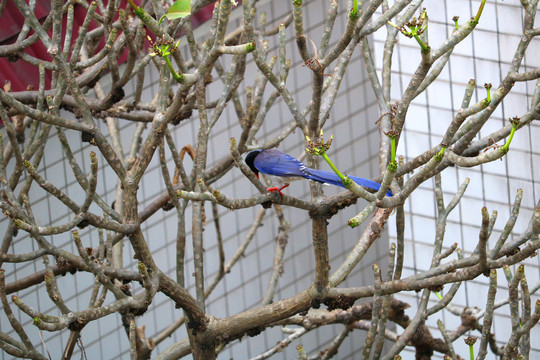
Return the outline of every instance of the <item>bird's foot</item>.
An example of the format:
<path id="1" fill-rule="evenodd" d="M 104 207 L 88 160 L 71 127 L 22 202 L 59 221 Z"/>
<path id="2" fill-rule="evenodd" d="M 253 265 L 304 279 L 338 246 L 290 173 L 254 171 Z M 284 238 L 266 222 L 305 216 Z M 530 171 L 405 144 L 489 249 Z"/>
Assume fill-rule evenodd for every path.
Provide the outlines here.
<path id="1" fill-rule="evenodd" d="M 281 196 L 285 196 L 284 195 L 281 191 L 282 190 L 285 188 L 289 186 L 289 184 L 285 184 L 284 186 L 280 187 L 281 188 L 275 187 L 268 188 L 265 190 L 272 192 L 278 192 Z"/>

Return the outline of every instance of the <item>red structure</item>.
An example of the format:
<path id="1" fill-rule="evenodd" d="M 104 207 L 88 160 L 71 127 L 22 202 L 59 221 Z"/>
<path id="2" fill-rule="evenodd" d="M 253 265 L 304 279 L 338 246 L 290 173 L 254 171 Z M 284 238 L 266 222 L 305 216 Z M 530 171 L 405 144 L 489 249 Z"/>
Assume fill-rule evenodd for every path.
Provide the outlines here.
<path id="1" fill-rule="evenodd" d="M 11 91 L 24 91 L 30 85 L 37 89 L 39 82 L 39 76 L 37 67 L 18 58 L 12 58 L 0 57 L 0 86 L 4 86 L 7 81 L 11 82 Z M 24 23 L 24 18 L 19 10 L 13 2 L 8 1 L 4 10 L 0 18 L 0 46 L 15 43 Z M 40 41 L 22 51 L 36 58 L 46 61 L 52 60 L 47 51 Z M 192 21 L 193 28 L 200 24 L 211 18 L 213 3 L 192 16 Z M 79 28 L 82 24 L 85 18 L 86 10 L 79 5 L 75 5 L 74 10 L 74 20 L 73 31 L 75 35 Z M 36 17 L 42 22 L 50 12 L 50 2 L 41 1 L 37 1 L 35 12 Z M 47 73 L 46 87 L 50 87 L 50 73 Z M 128 1 L 121 1 L 121 8 L 126 8 Z M 125 61 L 126 55 L 119 57 L 119 62 Z M 63 28 L 63 36 L 65 33 L 66 25 L 64 21 Z M 97 24 L 91 23 L 90 29 L 95 28 Z M 76 35 L 72 38 L 76 40 Z M 29 34 L 33 33 L 32 29 Z"/>

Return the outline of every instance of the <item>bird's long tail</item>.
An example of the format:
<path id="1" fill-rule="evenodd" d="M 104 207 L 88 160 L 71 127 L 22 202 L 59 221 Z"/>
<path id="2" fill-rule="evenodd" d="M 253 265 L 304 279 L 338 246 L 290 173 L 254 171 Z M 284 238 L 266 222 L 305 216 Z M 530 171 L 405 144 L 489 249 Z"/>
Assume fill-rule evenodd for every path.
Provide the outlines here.
<path id="1" fill-rule="evenodd" d="M 344 187 L 342 183 L 340 178 L 335 173 L 322 170 L 318 170 L 310 168 L 305 176 L 309 179 L 312 180 L 337 186 Z M 349 176 L 349 178 L 359 185 L 365 187 L 378 191 L 380 188 L 380 184 L 374 181 L 367 179 L 353 176 Z M 392 196 L 392 192 L 388 191 L 386 196 Z"/>

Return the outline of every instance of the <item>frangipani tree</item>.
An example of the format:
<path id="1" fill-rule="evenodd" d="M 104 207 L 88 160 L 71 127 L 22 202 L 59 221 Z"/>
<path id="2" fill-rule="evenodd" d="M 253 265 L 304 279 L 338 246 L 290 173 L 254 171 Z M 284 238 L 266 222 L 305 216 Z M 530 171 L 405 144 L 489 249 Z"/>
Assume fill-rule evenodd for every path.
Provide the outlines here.
<path id="1" fill-rule="evenodd" d="M 512 151 L 513 137 L 540 117 L 540 87 L 536 84 L 530 103 L 506 125 L 486 135 L 486 123 L 518 83 L 539 81 L 540 68 L 522 70 L 525 54 L 535 55 L 530 45 L 540 33 L 535 24 L 538 1 L 523 1 L 523 32 L 510 67 L 500 84 L 485 86 L 485 97 L 474 104 L 475 80 L 468 82 L 459 111 L 454 114 L 438 144 L 409 160 L 396 153 L 412 101 L 434 83 L 447 64 L 455 47 L 473 32 L 481 19 L 487 1 L 478 2 L 474 18 L 463 22 L 456 18 L 450 35 L 441 45 L 429 42 L 429 9 L 422 9 L 422 0 L 371 1 L 361 6 L 357 1 L 331 1 L 318 40 L 304 33 L 304 5 L 301 0 L 292 1 L 293 10 L 275 29 L 267 27 L 265 14 L 257 14 L 257 2 L 167 1 L 141 1 L 120 9 L 120 2 L 51 1 L 51 12 L 43 22 L 34 15 L 35 1 L 12 0 L 26 20 L 15 43 L 0 45 L 0 56 L 34 64 L 40 73 L 38 90 L 12 91 L 7 84 L 0 92 L 0 113 L 3 123 L 0 171 L 3 236 L 0 265 L 40 264 L 41 271 L 20 279 L 0 268 L 0 299 L 11 330 L 0 329 L 0 348 L 12 357 L 47 359 L 47 343 L 34 340 L 30 334 L 35 328 L 21 325 L 25 316 L 40 331 L 69 333 L 64 349 L 51 349 L 51 357 L 70 358 L 87 325 L 118 313 L 129 341 L 131 358 L 174 359 L 191 353 L 194 359 L 213 359 L 231 342 L 279 326 L 294 327 L 290 335 L 271 349 L 262 349 L 256 359 L 268 358 L 305 334 L 328 325 L 343 324 L 343 328 L 327 346 L 307 350 L 316 358 L 333 358 L 346 337 L 357 328 L 367 331 L 361 358 L 394 359 L 406 346 L 415 346 L 418 359 L 430 358 L 434 351 L 458 359 L 453 343 L 470 330 L 480 338 L 477 358 L 486 358 L 488 344 L 495 344 L 491 329 L 499 271 L 507 277 L 511 331 L 503 349 L 491 345 L 491 351 L 507 359 L 529 356 L 530 334 L 540 317 L 540 305 L 526 281 L 523 262 L 539 250 L 540 216 L 539 205 L 520 235 L 509 240 L 518 216 L 523 192 L 518 192 L 504 231 L 497 239 L 492 233 L 496 217 L 484 207 L 475 250 L 469 253 L 443 245 L 448 217 L 467 189 L 467 180 L 448 203 L 444 201 L 440 174 L 452 167 L 474 167 L 500 159 Z M 377 122 L 379 137 L 378 178 L 382 188 L 374 194 L 358 186 L 330 159 L 335 145 L 323 136 L 344 77 L 355 77 L 348 72 L 352 54 L 361 54 L 380 113 Z M 207 298 L 246 252 L 270 207 L 279 225 L 268 288 L 257 307 L 218 318 L 207 309 Z M 245 153 L 256 148 L 272 148 L 295 136 L 294 131 L 302 134 L 306 165 L 318 168 L 322 157 L 342 180 L 346 190 L 328 197 L 320 183 L 310 183 L 311 198 L 267 192 L 265 182 L 254 175 L 242 158 Z M 403 277 L 405 204 L 420 185 L 434 178 L 437 204 L 437 230 L 430 270 Z M 302 235 L 314 245 L 311 285 L 291 296 L 279 297 L 277 290 L 293 219 L 286 216 L 285 208 L 297 208 L 310 220 L 312 233 Z M 453 330 L 439 322 L 440 338 L 425 325 L 428 318 L 449 307 L 461 283 L 483 276 L 490 277 L 484 310 L 456 309 L 462 324 Z M 345 226 L 363 228 L 361 235 L 339 267 L 330 268 L 329 222 L 360 199 L 366 201 Z M 392 55 L 398 37 L 414 37 L 421 59 L 400 99 L 391 99 Z M 153 240 L 146 233 L 149 222 L 161 209 L 175 212 L 175 269 L 165 268 L 151 250 Z M 397 242 L 389 244 L 386 271 L 373 263 L 373 283 L 347 288 L 344 283 L 388 225 L 396 228 Z M 42 160 L 52 140 L 63 151 L 63 160 L 83 195 L 77 198 L 44 176 Z M 238 216 L 255 216 L 249 232 L 227 260 L 221 234 L 219 208 L 235 209 Z M 298 101 L 288 81 L 292 71 L 286 40 L 288 29 L 294 29 L 297 52 L 311 78 L 311 98 L 306 104 Z M 184 316 L 161 325 L 162 332 L 151 337 L 138 325 L 161 295 L 183 310 Z M 74 307 L 64 296 L 59 278 L 67 273 L 76 278 L 90 273 L 95 282 L 87 305 Z M 38 187 L 70 214 L 57 223 L 41 224 L 31 192 Z M 228 145 L 220 147 L 220 161 L 209 161 L 209 149 L 216 141 L 216 127 L 226 121 L 225 109 L 234 109 L 236 127 Z M 159 163 L 165 192 L 142 207 L 140 203 L 142 186 L 153 161 Z M 289 122 L 276 136 L 263 143 L 264 125 L 273 121 L 267 114 L 278 101 L 286 105 Z M 249 197 L 238 198 L 219 188 L 220 179 L 239 171 L 250 188 Z M 56 305 L 55 313 L 43 312 L 27 298 L 9 295 L 35 285 Z M 210 30 L 199 42 L 189 19 L 211 2 L 214 6 Z M 204 271 L 210 262 L 205 250 L 210 226 L 215 228 L 219 257 L 218 273 L 212 278 Z M 375 31 L 387 34 L 380 72 L 368 39 Z M 409 305 L 393 296 L 411 290 L 422 291 L 420 303 L 411 318 L 405 313 Z M 191 121 L 196 133 L 194 143 L 177 141 L 176 126 Z M 184 324 L 188 336 L 158 353 L 155 347 Z M 158 89 L 149 101 L 142 97 L 150 67 L 159 75 Z M 100 172 L 112 173 L 117 184 L 114 196 L 100 191 Z M 42 43 L 51 59 L 37 59 L 24 51 L 35 42 Z M 23 232 L 35 250 L 20 253 L 10 245 Z M 94 147 L 77 159 L 73 133 Z M 83 7 L 87 16 L 78 30 L 74 24 L 74 10 Z M 193 259 L 194 288 L 188 290 L 186 261 Z M 237 29 L 229 24 L 234 6 L 243 13 Z M 127 148 L 123 134 L 125 123 L 133 123 L 134 130 Z M 388 320 L 403 327 L 401 334 L 389 330 Z M 279 45 L 273 52 L 266 38 L 275 36 Z M 213 99 L 209 91 L 218 84 L 221 93 Z M 428 307 L 432 292 L 441 300 Z M 133 96 L 125 98 L 127 86 L 134 86 Z M 126 254 L 133 254 L 136 265 L 126 262 Z M 345 23 L 344 32 L 337 33 L 337 22 Z M 298 346 L 299 357 L 307 358 L 304 347 Z M 60 245 L 56 239 L 61 235 L 70 239 Z M 148 35 L 152 49 L 143 50 Z M 211 205 L 213 225 L 206 219 Z M 51 74 L 51 86 L 46 86 L 46 74 Z M 128 57 L 123 65 L 119 59 L 125 52 Z M 179 48 L 184 43 L 189 48 L 186 54 Z M 255 73 L 246 72 L 254 62 Z M 384 349 L 385 338 L 393 341 Z"/>

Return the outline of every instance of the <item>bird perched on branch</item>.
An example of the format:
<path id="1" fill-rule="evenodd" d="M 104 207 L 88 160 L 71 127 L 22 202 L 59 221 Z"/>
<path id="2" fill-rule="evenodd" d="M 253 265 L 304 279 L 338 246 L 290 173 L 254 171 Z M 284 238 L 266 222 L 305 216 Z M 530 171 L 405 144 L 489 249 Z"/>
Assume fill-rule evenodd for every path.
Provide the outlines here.
<path id="1" fill-rule="evenodd" d="M 287 187 L 291 181 L 302 179 L 307 179 L 319 182 L 325 184 L 329 184 L 344 187 L 340 179 L 336 173 L 309 168 L 299 160 L 274 148 L 275 149 L 255 150 L 247 154 L 245 161 L 258 178 L 260 173 L 270 175 L 280 186 L 276 187 L 267 188 L 268 191 L 274 191 L 283 195 L 282 190 Z M 380 184 L 372 180 L 351 176 L 348 177 L 358 185 L 375 190 L 379 190 Z M 386 195 L 393 196 L 389 190 Z"/>

